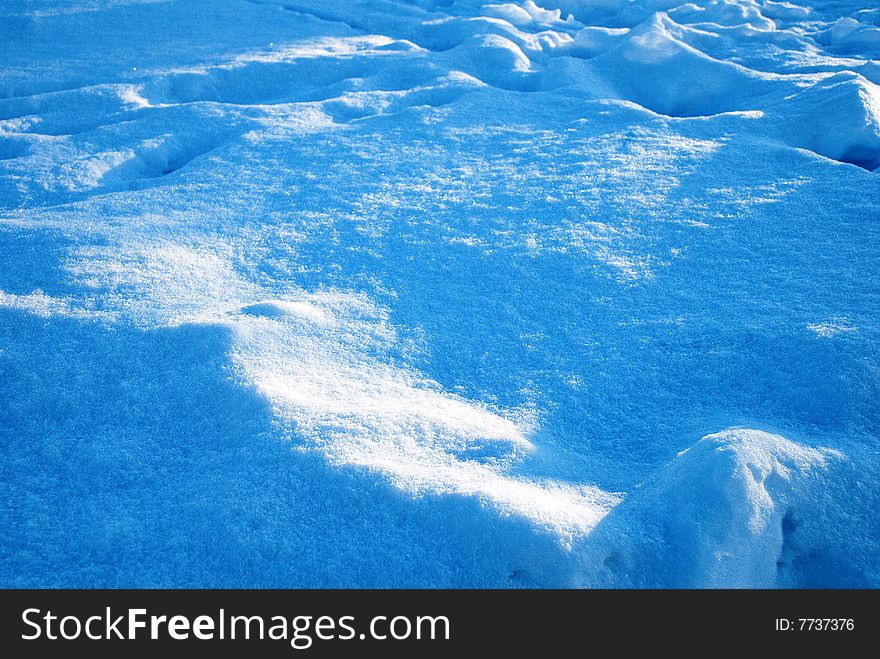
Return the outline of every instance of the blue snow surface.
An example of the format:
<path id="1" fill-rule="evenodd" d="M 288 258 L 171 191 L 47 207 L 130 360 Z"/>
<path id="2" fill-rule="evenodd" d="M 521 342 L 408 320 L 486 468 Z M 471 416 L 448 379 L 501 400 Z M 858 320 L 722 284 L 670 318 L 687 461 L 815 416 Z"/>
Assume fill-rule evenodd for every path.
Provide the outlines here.
<path id="1" fill-rule="evenodd" d="M 869 0 L 546 0 L 488 3 L 475 0 L 6 0 L 0 14 L 0 586 L 18 587 L 878 587 L 880 578 L 880 9 Z"/>

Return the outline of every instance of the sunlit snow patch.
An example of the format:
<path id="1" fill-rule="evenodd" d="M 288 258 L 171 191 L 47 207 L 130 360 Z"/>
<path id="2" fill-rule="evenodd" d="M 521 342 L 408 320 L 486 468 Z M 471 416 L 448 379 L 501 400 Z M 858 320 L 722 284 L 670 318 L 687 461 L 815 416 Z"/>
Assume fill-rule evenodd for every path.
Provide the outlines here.
<path id="1" fill-rule="evenodd" d="M 270 400 L 280 419 L 290 424 L 302 450 L 318 450 L 335 464 L 364 467 L 385 474 L 396 486 L 416 495 L 428 493 L 475 496 L 502 513 L 522 515 L 555 532 L 565 541 L 585 533 L 618 499 L 596 488 L 559 483 L 533 482 L 508 476 L 506 470 L 536 449 L 524 433 L 524 421 L 504 417 L 486 407 L 445 392 L 415 372 L 376 357 L 393 351 L 396 335 L 382 311 L 363 296 L 336 292 L 304 294 L 301 300 L 263 302 L 247 305 L 232 319 L 235 335 L 233 358 L 244 375 Z"/>

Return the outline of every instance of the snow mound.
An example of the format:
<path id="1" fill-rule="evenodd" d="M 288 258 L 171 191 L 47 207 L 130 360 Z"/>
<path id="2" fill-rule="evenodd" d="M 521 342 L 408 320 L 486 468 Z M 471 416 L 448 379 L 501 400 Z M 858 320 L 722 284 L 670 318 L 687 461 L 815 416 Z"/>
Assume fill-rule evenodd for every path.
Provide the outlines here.
<path id="1" fill-rule="evenodd" d="M 880 54 L 880 22 L 877 18 L 877 10 L 865 10 L 856 14 L 864 23 L 854 17 L 845 17 L 838 19 L 830 28 L 819 34 L 819 41 L 844 54 L 865 53 Z"/>
<path id="2" fill-rule="evenodd" d="M 739 110 L 755 109 L 748 101 L 769 90 L 767 83 L 756 73 L 736 64 L 714 59 L 676 37 L 674 25 L 667 15 L 658 12 L 641 23 L 611 48 L 591 62 L 619 92 L 622 98 L 635 102 L 658 113 L 678 117 L 703 116 Z"/>
<path id="3" fill-rule="evenodd" d="M 753 429 L 734 429 L 707 436 L 683 453 L 642 486 L 633 492 L 599 524 L 587 542 L 593 563 L 587 569 L 587 583 L 632 587 L 778 587 L 787 564 L 793 560 L 790 536 L 804 520 L 820 516 L 815 509 L 822 499 L 823 479 L 830 462 L 843 459 L 839 452 L 806 447 L 777 435 Z"/>
<path id="4" fill-rule="evenodd" d="M 827 77 L 787 100 L 780 109 L 780 115 L 784 115 L 785 127 L 782 131 L 792 145 L 807 149 L 832 159 L 856 165 L 868 170 L 874 170 L 880 167 L 880 87 L 855 73 L 845 72 Z"/>
<path id="5" fill-rule="evenodd" d="M 574 40 L 570 47 L 570 51 L 573 56 L 585 58 L 594 57 L 610 49 L 614 43 L 630 31 L 625 28 L 608 28 L 596 26 L 589 26 L 581 29 L 576 33 Z"/>
<path id="6" fill-rule="evenodd" d="M 711 0 L 700 4 L 690 3 L 674 6 L 670 9 L 669 14 L 676 22 L 690 24 L 704 24 L 714 26 L 724 26 L 728 27 L 747 26 L 756 30 L 774 30 L 776 26 L 775 22 L 763 15 L 759 6 L 754 3 L 749 3 L 733 0 Z"/>
<path id="7" fill-rule="evenodd" d="M 516 26 L 521 27 L 537 26 L 546 27 L 555 25 L 564 21 L 561 16 L 561 9 L 548 10 L 539 6 L 532 0 L 527 0 L 520 4 L 509 3 L 497 4 L 484 4 L 480 10 L 486 15 L 504 19 Z M 571 21 L 570 17 L 567 22 Z"/>
<path id="8" fill-rule="evenodd" d="M 452 52 L 456 59 L 464 63 L 464 70 L 478 79 L 491 85 L 506 89 L 526 91 L 533 85 L 530 73 L 532 69 L 530 59 L 517 44 L 505 37 L 493 34 L 474 37 L 455 47 Z"/>
<path id="9" fill-rule="evenodd" d="M 273 300 L 274 301 L 259 302 L 242 307 L 241 313 L 252 316 L 282 320 L 290 319 L 313 323 L 320 325 L 326 325 L 333 322 L 333 317 L 324 310 L 309 301 L 295 301 Z"/>

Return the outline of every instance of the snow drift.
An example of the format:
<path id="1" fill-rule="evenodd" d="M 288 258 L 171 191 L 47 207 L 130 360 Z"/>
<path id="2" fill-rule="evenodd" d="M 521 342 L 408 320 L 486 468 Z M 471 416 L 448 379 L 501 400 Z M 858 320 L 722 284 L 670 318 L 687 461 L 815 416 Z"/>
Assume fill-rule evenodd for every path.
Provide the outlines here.
<path id="1" fill-rule="evenodd" d="M 874 280 L 880 236 L 879 14 L 856 1 L 680 0 L 358 1 L 279 0 L 15 1 L 0 8 L 0 452 L 0 586 L 876 587 L 880 583 L 877 438 L 880 434 L 880 292 Z"/>

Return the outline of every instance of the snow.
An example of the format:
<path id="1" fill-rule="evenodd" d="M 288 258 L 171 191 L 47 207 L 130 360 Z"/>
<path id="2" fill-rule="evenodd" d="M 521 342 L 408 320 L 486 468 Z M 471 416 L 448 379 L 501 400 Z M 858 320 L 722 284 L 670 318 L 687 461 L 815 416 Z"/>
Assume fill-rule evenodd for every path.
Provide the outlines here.
<path id="1" fill-rule="evenodd" d="M 592 533 L 588 555 L 598 553 L 603 561 L 587 569 L 593 583 L 631 587 L 769 587 L 786 584 L 791 577 L 848 586 L 847 574 L 830 569 L 822 563 L 826 557 L 804 552 L 799 540 L 806 534 L 817 534 L 812 543 L 851 565 L 870 562 L 869 557 L 848 554 L 848 548 L 837 544 L 836 534 L 845 530 L 815 524 L 824 512 L 822 473 L 830 470 L 830 462 L 842 459 L 838 452 L 809 448 L 763 431 L 738 429 L 707 436 L 683 452 L 612 511 Z M 810 509 L 809 518 L 801 518 L 803 509 Z M 846 534 L 859 533 L 858 529 L 845 529 Z"/>
<path id="2" fill-rule="evenodd" d="M 528 0 L 512 2 L 391 0 L 330 3 L 313 0 L 14 0 L 0 7 L 0 517 L 0 586 L 472 587 L 878 587 L 879 581 L 880 294 L 875 274 L 880 236 L 880 12 L 857 0 L 778 2 L 767 0 Z"/>

